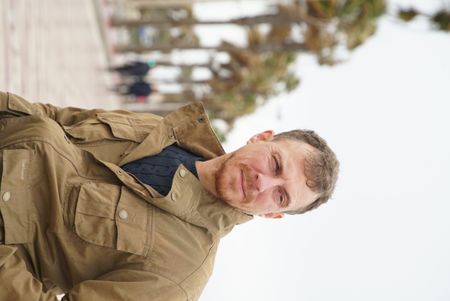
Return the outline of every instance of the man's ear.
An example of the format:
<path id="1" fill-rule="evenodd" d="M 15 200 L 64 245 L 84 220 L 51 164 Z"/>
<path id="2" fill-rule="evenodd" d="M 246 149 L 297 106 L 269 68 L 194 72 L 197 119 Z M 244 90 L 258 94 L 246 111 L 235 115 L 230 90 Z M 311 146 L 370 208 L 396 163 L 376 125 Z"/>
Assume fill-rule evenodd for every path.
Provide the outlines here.
<path id="1" fill-rule="evenodd" d="M 276 213 L 271 213 L 261 214 L 258 216 L 266 218 L 279 219 L 284 217 L 284 213 L 278 212 Z"/>
<path id="2" fill-rule="evenodd" d="M 261 132 L 252 136 L 247 142 L 247 144 L 249 144 L 261 141 L 272 141 L 274 136 L 274 131 L 272 130 L 267 130 L 262 132 Z"/>

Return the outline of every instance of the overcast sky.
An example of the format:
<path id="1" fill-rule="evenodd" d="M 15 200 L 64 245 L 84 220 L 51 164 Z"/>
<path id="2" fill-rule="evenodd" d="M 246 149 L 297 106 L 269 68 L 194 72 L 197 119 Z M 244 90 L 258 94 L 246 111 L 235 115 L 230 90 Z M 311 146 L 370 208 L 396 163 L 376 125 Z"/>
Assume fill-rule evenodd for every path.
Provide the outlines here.
<path id="1" fill-rule="evenodd" d="M 407 26 L 384 17 L 375 36 L 354 52 L 348 61 L 333 68 L 319 67 L 311 57 L 303 56 L 296 64 L 302 83 L 294 93 L 277 97 L 252 115 L 239 120 L 226 145 L 227 150 L 233 150 L 254 133 L 267 129 L 281 131 L 296 128 L 312 128 L 325 137 L 336 152 L 341 162 L 342 169 L 335 197 L 320 209 L 302 216 L 288 217 L 280 221 L 258 219 L 237 227 L 222 241 L 216 260 L 216 266 L 212 277 L 200 300 L 204 301 L 291 300 L 314 301 L 344 300 L 349 301 L 450 300 L 450 179 L 450 34 L 430 30 L 426 22 L 420 19 Z M 395 3 L 413 3 L 429 11 L 442 4 L 450 5 L 448 1 L 405 1 Z"/>

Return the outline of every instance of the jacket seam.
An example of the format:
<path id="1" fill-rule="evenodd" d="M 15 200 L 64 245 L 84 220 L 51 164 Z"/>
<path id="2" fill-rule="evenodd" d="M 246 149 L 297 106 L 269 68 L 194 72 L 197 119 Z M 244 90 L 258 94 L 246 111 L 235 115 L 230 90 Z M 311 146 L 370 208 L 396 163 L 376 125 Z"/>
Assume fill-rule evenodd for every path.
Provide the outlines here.
<path id="1" fill-rule="evenodd" d="M 179 283 L 159 273 L 152 271 L 151 273 L 155 274 L 166 280 L 170 282 L 180 289 L 184 294 L 186 298 L 187 301 L 189 301 L 189 297 L 186 291 L 180 284 L 181 282 Z"/>
<path id="2" fill-rule="evenodd" d="M 207 254 L 204 258 L 201 264 L 195 269 L 187 276 L 182 280 L 181 279 L 180 284 L 187 280 L 188 279 L 194 274 L 203 266 L 205 262 L 209 257 L 213 248 L 214 247 L 216 243 L 214 242 L 209 249 Z"/>
<path id="3" fill-rule="evenodd" d="M 137 142 L 134 140 L 130 138 L 119 138 L 114 136 L 114 139 L 110 138 L 102 138 L 94 141 L 90 141 L 84 142 L 79 140 L 81 139 L 75 137 L 68 132 L 64 129 L 63 128 L 64 133 L 71 137 L 72 138 L 71 142 L 76 145 L 82 145 L 83 147 L 96 146 L 100 146 L 110 144 L 114 144 L 120 142 L 130 143 L 134 143 L 138 144 L 142 142 Z"/>

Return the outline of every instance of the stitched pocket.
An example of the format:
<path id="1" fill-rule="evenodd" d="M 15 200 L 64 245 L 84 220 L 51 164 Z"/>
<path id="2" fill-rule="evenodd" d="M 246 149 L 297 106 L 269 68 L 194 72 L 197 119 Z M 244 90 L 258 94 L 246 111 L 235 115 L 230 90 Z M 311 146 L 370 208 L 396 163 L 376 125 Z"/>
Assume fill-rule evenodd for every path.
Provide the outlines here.
<path id="1" fill-rule="evenodd" d="M 0 156 L 1 164 L 0 169 L 1 173 L 0 192 L 1 201 L 0 208 L 3 217 L 5 233 L 5 241 L 7 244 L 22 243 L 26 243 L 30 241 L 30 236 L 31 224 L 30 219 L 32 206 L 30 202 L 30 198 L 32 191 L 30 188 L 38 183 L 40 179 L 38 172 L 35 165 L 35 156 L 33 150 L 23 149 L 5 149 L 0 152 Z"/>
<path id="2" fill-rule="evenodd" d="M 77 235 L 85 241 L 97 245 L 114 248 L 117 234 L 115 223 L 115 213 L 120 195 L 120 186 L 100 183 L 88 183 L 81 186 L 77 200 L 74 223 L 74 228 Z"/>
<path id="3" fill-rule="evenodd" d="M 136 130 L 130 121 L 128 117 L 111 112 L 105 113 L 98 113 L 96 117 L 82 121 L 74 125 L 68 126 L 64 126 L 65 131 L 72 137 L 76 139 L 78 143 L 86 143 L 97 142 L 103 140 L 127 140 L 137 142 L 141 142 L 145 138 L 141 135 L 138 135 Z"/>
<path id="4" fill-rule="evenodd" d="M 33 110 L 29 102 L 17 95 L 12 94 L 8 93 L 7 97 L 9 114 L 10 113 L 17 116 L 33 115 Z"/>
<path id="5" fill-rule="evenodd" d="M 81 186 L 79 192 L 74 217 L 74 229 L 76 233 L 82 240 L 95 245 L 117 249 L 117 250 L 143 256 L 147 255 L 152 237 L 152 232 L 153 228 L 151 224 L 152 207 L 124 186 L 101 183 L 86 183 Z"/>

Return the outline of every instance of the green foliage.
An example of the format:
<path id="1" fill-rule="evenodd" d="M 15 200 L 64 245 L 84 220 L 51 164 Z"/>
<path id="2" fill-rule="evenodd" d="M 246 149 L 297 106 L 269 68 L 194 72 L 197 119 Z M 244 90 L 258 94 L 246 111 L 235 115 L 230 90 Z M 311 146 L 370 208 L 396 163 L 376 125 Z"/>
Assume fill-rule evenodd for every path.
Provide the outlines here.
<path id="1" fill-rule="evenodd" d="M 306 0 L 307 9 L 305 22 L 307 25 L 304 35 L 304 40 L 310 51 L 316 54 L 320 64 L 334 65 L 339 62 L 339 58 L 335 57 L 335 49 L 343 44 L 349 50 L 353 50 L 364 42 L 376 32 L 378 18 L 386 12 L 386 5 L 385 0 L 358 0 L 326 1 Z"/>
<path id="2" fill-rule="evenodd" d="M 398 11 L 398 18 L 402 20 L 403 21 L 408 22 L 414 19 L 419 13 L 414 9 L 402 9 Z"/>
<path id="3" fill-rule="evenodd" d="M 437 29 L 443 31 L 450 31 L 450 12 L 447 8 L 442 8 L 435 13 L 431 15 L 424 13 L 413 8 L 407 9 L 400 9 L 397 14 L 398 18 L 403 21 L 408 22 L 412 20 L 417 16 L 422 16 L 428 19 L 433 25 Z"/>
<path id="4" fill-rule="evenodd" d="M 356 0 L 352 1 L 345 1 L 341 8 L 337 10 L 336 16 L 339 20 L 338 25 L 339 29 L 347 35 L 347 45 L 348 49 L 353 49 L 359 46 L 375 33 L 376 29 L 376 22 L 378 18 L 386 12 L 386 6 L 384 0 L 372 0 L 368 1 L 362 0 Z"/>
<path id="5" fill-rule="evenodd" d="M 351 50 L 365 42 L 376 30 L 376 21 L 386 10 L 385 0 L 309 0 L 301 1 L 293 0 L 289 3 L 277 5 L 278 12 L 273 15 L 264 15 L 245 18 L 239 21 L 229 21 L 247 29 L 247 48 L 241 48 L 224 41 L 217 49 L 228 52 L 230 62 L 208 65 L 213 75 L 207 83 L 209 87 L 203 95 L 202 100 L 215 118 L 221 118 L 232 124 L 235 118 L 252 112 L 271 97 L 291 91 L 298 87 L 300 80 L 291 67 L 297 58 L 299 51 L 306 51 L 315 54 L 321 64 L 334 65 L 338 60 L 333 53 L 339 45 Z M 158 44 L 179 45 L 198 45 L 200 50 L 199 40 L 191 26 L 182 26 L 177 37 L 167 27 L 159 26 Z M 177 13 L 171 13 L 175 8 L 153 9 L 142 12 L 143 18 L 173 20 L 179 18 L 195 20 L 190 6 L 176 8 Z M 185 67 L 181 79 L 188 81 L 192 70 Z M 269 26 L 269 30 L 262 30 L 258 24 L 261 20 Z"/>
<path id="6" fill-rule="evenodd" d="M 450 11 L 443 9 L 433 15 L 431 19 L 432 23 L 434 24 L 437 29 L 444 31 L 450 31 Z"/>
<path id="7" fill-rule="evenodd" d="M 176 44 L 196 46 L 200 46 L 200 41 L 192 28 L 188 27 L 182 27 L 176 32 L 172 31 L 170 27 L 159 27 L 157 31 L 153 34 L 152 39 L 153 42 L 157 41 L 159 45 L 172 45 Z M 143 7 L 138 10 L 141 19 L 157 20 L 162 21 L 168 21 L 176 19 L 173 15 L 183 14 L 185 19 L 193 19 L 194 17 L 192 9 L 190 6 L 181 6 L 176 8 L 164 7 Z M 130 44 L 137 46 L 145 46 L 139 35 L 144 26 L 139 27 L 131 26 L 127 28 L 130 39 Z"/>
<path id="8" fill-rule="evenodd" d="M 249 49 L 234 48 L 229 51 L 230 59 L 230 63 L 222 67 L 227 69 L 231 75 L 225 78 L 218 76 L 219 70 L 215 73 L 216 75 L 210 84 L 214 95 L 209 97 L 207 101 L 209 108 L 214 111 L 221 111 L 216 115 L 232 124 L 235 118 L 253 112 L 259 104 L 264 103 L 267 99 L 280 93 L 291 91 L 297 87 L 300 81 L 294 72 L 289 71 L 289 67 L 297 59 L 297 53 L 277 53 L 273 52 L 259 53 L 255 53 L 251 49 L 261 44 L 278 43 L 282 42 L 290 35 L 291 27 L 287 26 L 282 27 L 278 26 L 272 26 L 271 30 L 264 34 L 255 28 L 248 28 L 247 34 Z"/>

